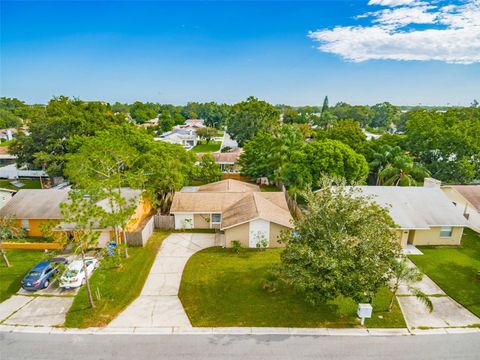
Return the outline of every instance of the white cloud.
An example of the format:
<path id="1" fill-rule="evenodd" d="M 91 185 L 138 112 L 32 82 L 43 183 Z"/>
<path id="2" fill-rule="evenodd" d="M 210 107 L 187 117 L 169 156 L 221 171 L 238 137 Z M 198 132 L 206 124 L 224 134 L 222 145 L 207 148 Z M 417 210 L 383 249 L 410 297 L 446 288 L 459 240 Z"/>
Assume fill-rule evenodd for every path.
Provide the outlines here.
<path id="1" fill-rule="evenodd" d="M 359 62 L 374 59 L 403 60 L 417 60 L 421 61 L 436 60 L 451 63 L 467 64 L 480 62 L 480 0 L 468 0 L 462 4 L 439 6 L 439 1 L 432 1 L 428 4 L 415 2 L 413 6 L 404 6 L 367 13 L 358 16 L 371 18 L 371 26 L 339 26 L 332 29 L 322 29 L 309 33 L 309 37 L 319 42 L 319 50 L 326 52 L 336 54 L 350 61 Z M 400 3 L 404 5 L 409 0 L 370 0 L 369 4 L 389 4 Z M 419 23 L 430 28 L 424 29 L 415 28 Z"/>
<path id="2" fill-rule="evenodd" d="M 370 0 L 367 5 L 373 5 L 388 6 L 392 7 L 408 5 L 412 5 L 420 3 L 420 1 L 414 0 Z"/>

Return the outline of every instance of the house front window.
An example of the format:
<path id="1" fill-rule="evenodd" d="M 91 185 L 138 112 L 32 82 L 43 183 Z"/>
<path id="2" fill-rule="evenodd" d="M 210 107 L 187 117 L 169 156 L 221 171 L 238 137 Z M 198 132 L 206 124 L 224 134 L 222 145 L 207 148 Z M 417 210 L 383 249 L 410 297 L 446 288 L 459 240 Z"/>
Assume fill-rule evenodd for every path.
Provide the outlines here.
<path id="1" fill-rule="evenodd" d="M 440 232 L 440 237 L 443 238 L 451 237 L 453 232 L 453 228 L 451 227 L 441 227 Z"/>
<path id="2" fill-rule="evenodd" d="M 220 224 L 221 222 L 221 214 L 219 213 L 213 213 L 215 214 L 211 214 L 211 223 L 214 224 Z"/>
<path id="3" fill-rule="evenodd" d="M 21 222 L 21 226 L 23 230 L 28 230 L 26 231 L 30 230 L 30 224 L 28 219 L 22 219 Z"/>

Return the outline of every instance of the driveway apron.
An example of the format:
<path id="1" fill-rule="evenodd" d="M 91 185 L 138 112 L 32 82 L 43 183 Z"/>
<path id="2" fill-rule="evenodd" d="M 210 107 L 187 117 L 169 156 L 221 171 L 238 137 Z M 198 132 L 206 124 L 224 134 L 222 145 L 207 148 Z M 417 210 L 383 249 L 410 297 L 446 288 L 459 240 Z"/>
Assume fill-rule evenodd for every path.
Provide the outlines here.
<path id="1" fill-rule="evenodd" d="M 198 233 L 175 233 L 168 236 L 164 241 L 159 251 L 139 297 L 106 327 L 115 328 L 138 327 L 144 328 L 155 327 L 191 327 L 191 324 L 178 297 L 179 289 L 183 270 L 190 256 L 203 249 L 215 245 L 215 235 Z"/>

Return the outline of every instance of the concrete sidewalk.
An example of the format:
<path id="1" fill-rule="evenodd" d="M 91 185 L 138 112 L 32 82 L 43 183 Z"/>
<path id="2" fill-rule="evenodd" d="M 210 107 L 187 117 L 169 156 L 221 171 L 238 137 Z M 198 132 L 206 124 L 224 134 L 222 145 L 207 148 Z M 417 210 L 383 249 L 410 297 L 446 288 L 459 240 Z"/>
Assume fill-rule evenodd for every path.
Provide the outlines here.
<path id="1" fill-rule="evenodd" d="M 407 286 L 401 285 L 399 289 L 397 299 L 404 316 L 407 325 L 409 329 L 422 328 L 434 328 L 465 327 L 480 324 L 480 319 L 451 298 L 433 281 L 425 274 L 419 283 L 413 285 L 428 296 L 433 305 L 433 311 L 430 313 L 422 302 L 415 297 L 409 290 Z M 413 263 L 409 261 L 410 266 L 415 267 Z"/>
<path id="2" fill-rule="evenodd" d="M 183 270 L 190 256 L 205 248 L 215 246 L 215 234 L 191 233 L 173 233 L 164 240 L 155 260 L 140 296 L 106 327 L 109 328 L 147 328 L 182 327 L 191 328 L 191 324 L 178 297 L 179 289 Z"/>

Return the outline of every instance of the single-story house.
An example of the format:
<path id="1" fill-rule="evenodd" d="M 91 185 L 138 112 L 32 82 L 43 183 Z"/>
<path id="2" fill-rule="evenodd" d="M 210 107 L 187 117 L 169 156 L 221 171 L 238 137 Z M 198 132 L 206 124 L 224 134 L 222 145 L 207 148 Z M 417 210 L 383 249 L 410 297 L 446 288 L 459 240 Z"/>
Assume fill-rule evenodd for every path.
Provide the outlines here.
<path id="1" fill-rule="evenodd" d="M 10 165 L 11 164 L 15 163 L 17 156 L 10 154 L 9 151 L 8 147 L 0 147 L 0 166 Z"/>
<path id="2" fill-rule="evenodd" d="M 173 128 L 176 129 L 194 130 L 196 131 L 197 129 L 206 127 L 205 124 L 205 120 L 201 119 L 187 119 L 184 124 L 180 125 L 177 125 Z"/>
<path id="3" fill-rule="evenodd" d="M 0 188 L 0 209 L 4 207 L 10 200 L 14 195 L 17 191 L 18 190 L 13 190 L 4 188 Z"/>
<path id="4" fill-rule="evenodd" d="M 186 149 L 190 149 L 197 145 L 199 138 L 195 131 L 193 130 L 179 129 L 175 129 L 175 130 L 164 133 L 154 139 L 154 140 L 159 141 L 167 142 L 169 143 L 182 145 Z"/>
<path id="5" fill-rule="evenodd" d="M 23 189 L 18 191 L 3 208 L 0 209 L 0 217 L 14 217 L 18 225 L 24 229 L 29 237 L 43 237 L 42 226 L 51 223 L 58 224 L 57 231 L 64 231 L 68 232 L 72 229 L 71 225 L 63 223 L 63 217 L 61 211 L 60 205 L 68 201 L 68 194 L 71 189 Z M 150 214 L 152 209 L 150 202 L 141 196 L 141 191 L 128 188 L 121 188 L 121 195 L 129 202 L 134 200 L 137 204 L 135 212 L 130 219 L 126 227 L 126 233 L 136 231 L 136 230 Z M 98 247 L 103 247 L 114 238 L 114 232 L 112 228 L 99 228 L 100 235 Z M 96 203 L 109 212 L 110 206 L 107 200 L 102 200 Z"/>
<path id="6" fill-rule="evenodd" d="M 480 185 L 444 185 L 440 188 L 452 202 L 460 214 L 464 216 L 470 224 L 470 227 L 475 231 L 480 232 Z"/>
<path id="7" fill-rule="evenodd" d="M 239 167 L 237 164 L 241 154 L 242 154 L 243 150 L 242 148 L 236 148 L 231 151 L 227 152 L 214 152 L 210 153 L 213 157 L 220 168 L 224 173 L 239 173 L 240 171 Z M 203 157 L 204 153 L 198 153 L 197 155 L 200 160 Z"/>
<path id="8" fill-rule="evenodd" d="M 286 202 L 285 195 L 281 192 L 261 192 L 257 185 L 230 179 L 195 187 L 188 187 L 175 194 L 171 206 L 170 213 L 174 215 L 176 229 L 218 229 L 225 236 L 225 246 L 229 247 L 233 241 L 237 240 L 245 247 L 255 248 L 260 241 L 266 240 L 269 247 L 276 247 L 283 246 L 277 241 L 282 230 L 292 228 L 292 218 Z"/>
<path id="9" fill-rule="evenodd" d="M 469 227 L 466 219 L 458 213 L 455 207 L 445 194 L 439 188 L 429 187 L 367 186 L 357 186 L 360 195 L 371 197 L 373 201 L 388 209 L 390 215 L 399 228 L 396 230 L 400 244 L 404 247 L 408 244 L 415 245 L 460 245 L 464 227 Z"/>

